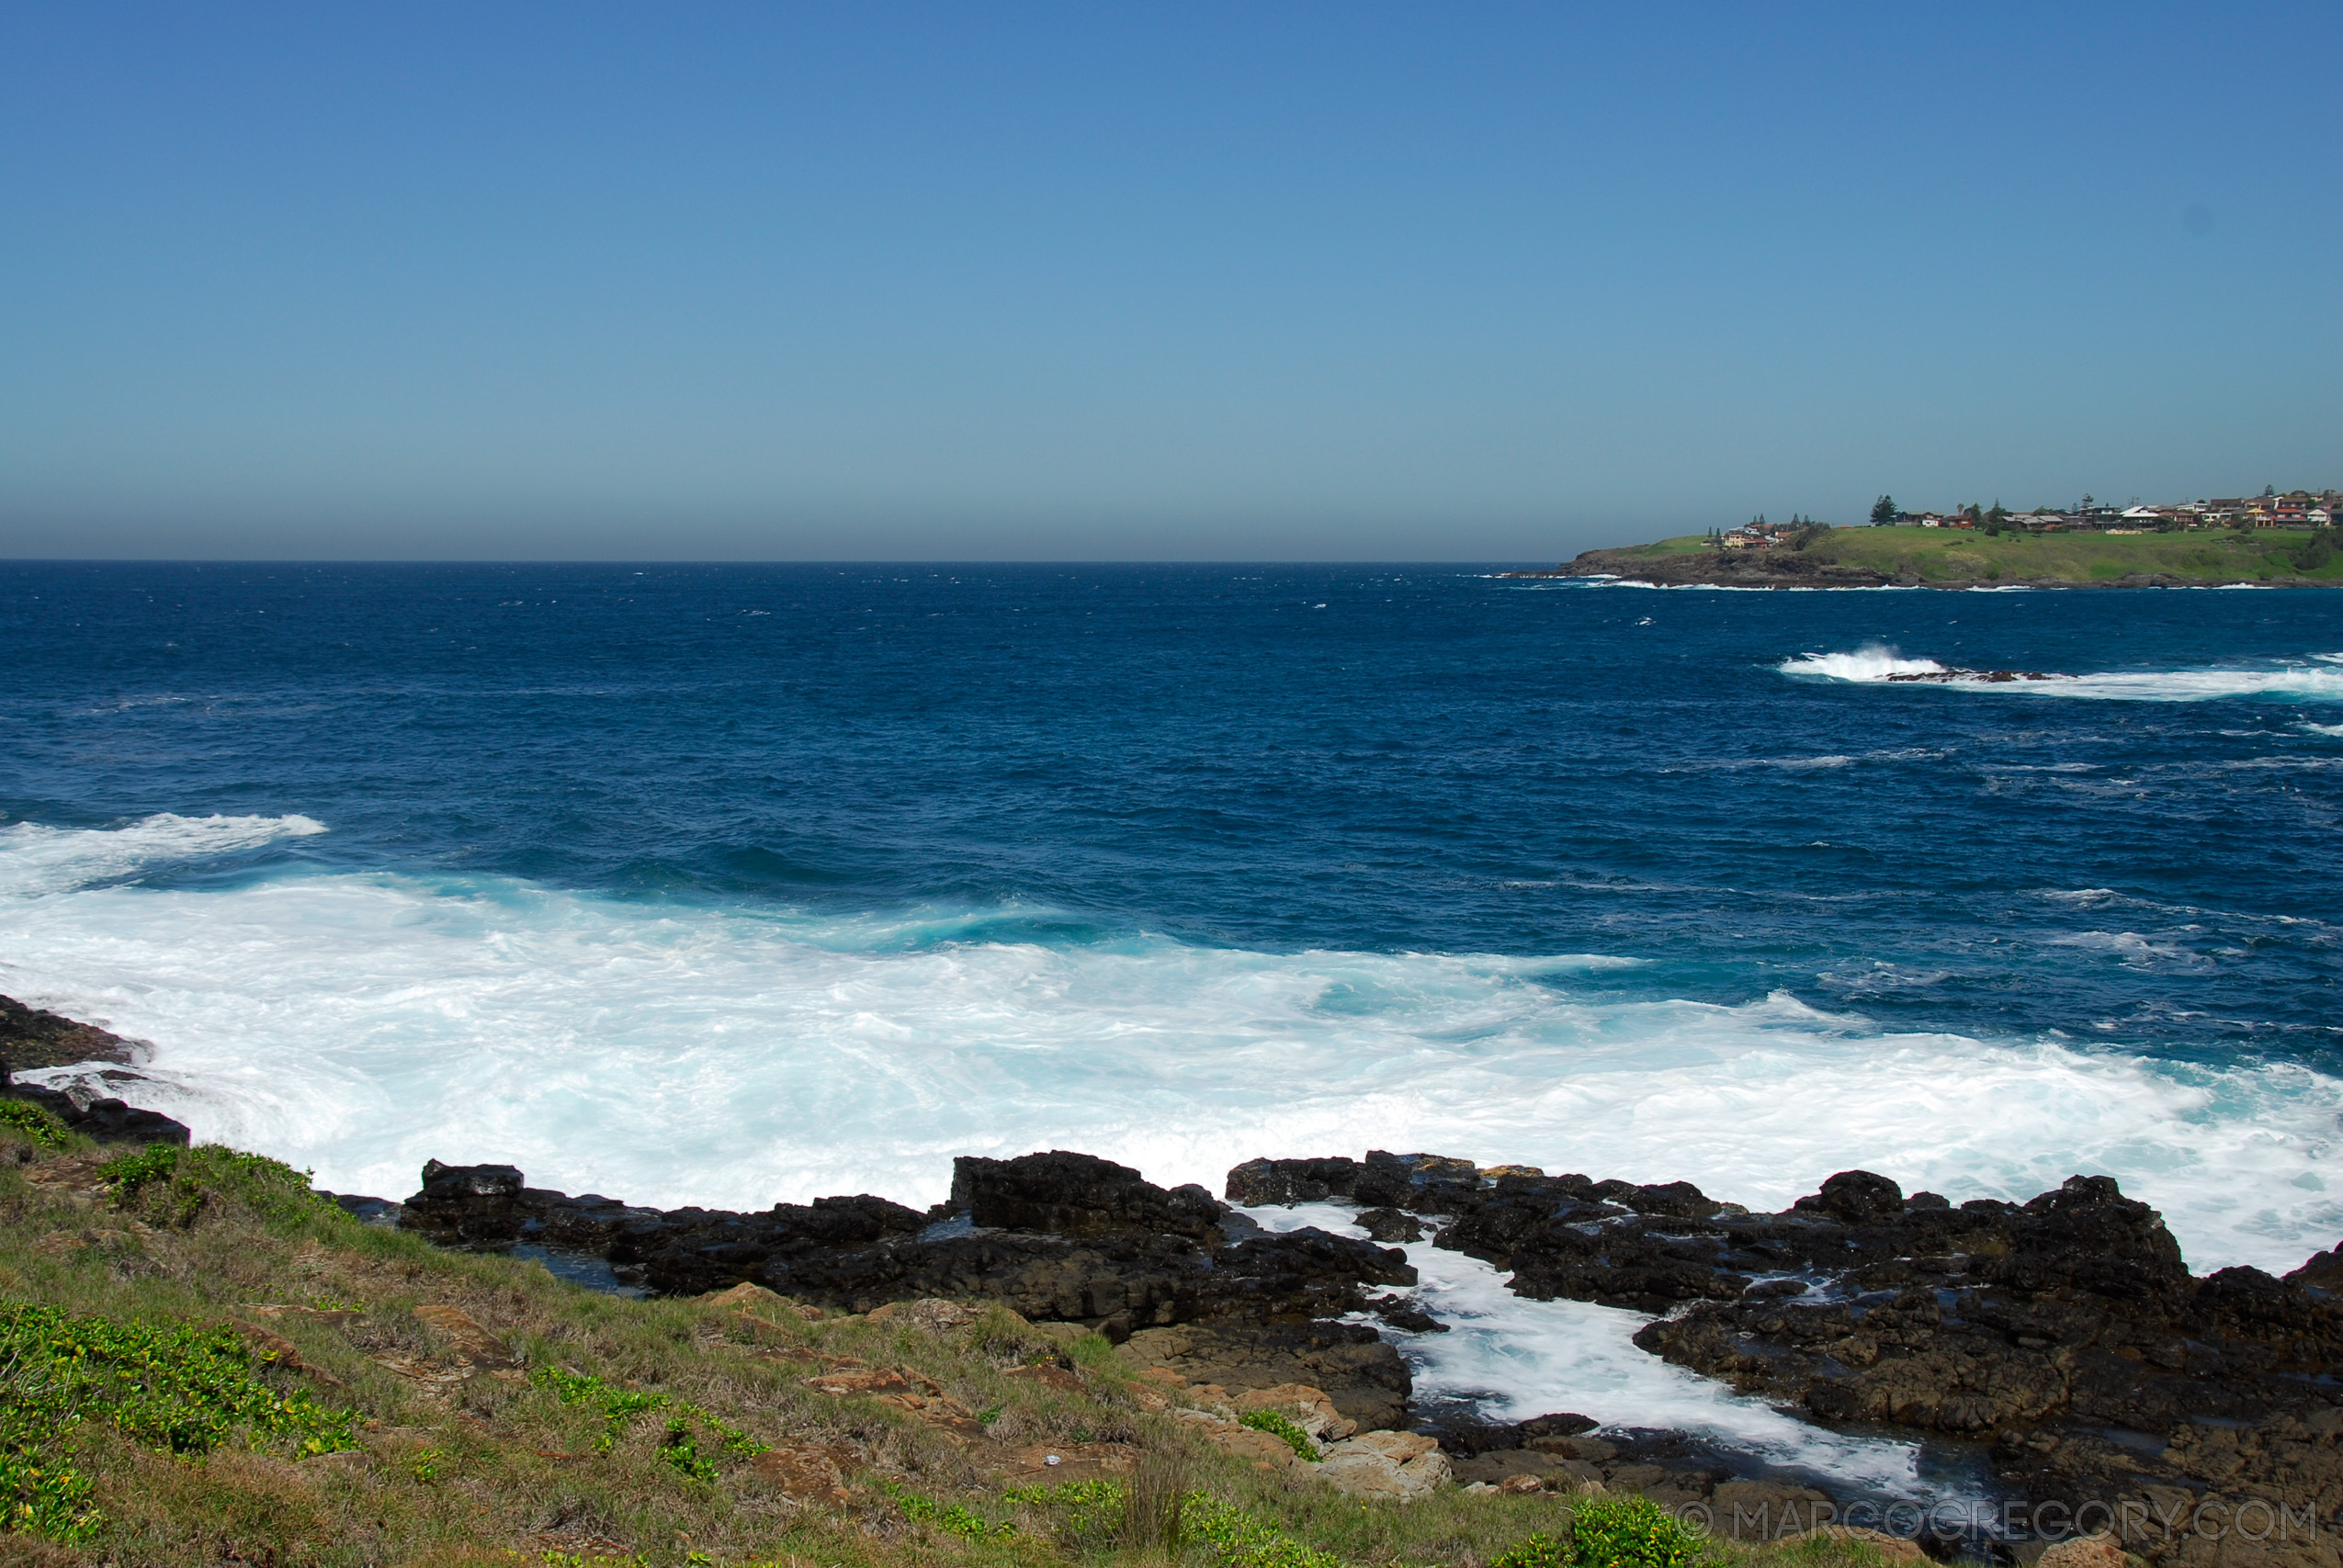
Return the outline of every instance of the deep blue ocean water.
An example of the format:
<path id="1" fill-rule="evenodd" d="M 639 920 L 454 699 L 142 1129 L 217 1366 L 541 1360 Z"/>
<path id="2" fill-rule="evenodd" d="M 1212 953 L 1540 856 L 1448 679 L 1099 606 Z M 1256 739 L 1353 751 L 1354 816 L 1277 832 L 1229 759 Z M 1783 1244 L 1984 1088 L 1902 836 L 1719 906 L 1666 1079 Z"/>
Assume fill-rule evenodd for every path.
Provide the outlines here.
<path id="1" fill-rule="evenodd" d="M 942 1185 L 951 1153 L 1068 1143 L 1207 1181 L 1235 1156 L 1422 1145 L 1650 1179 L 1688 1175 L 1744 1201 L 1785 1198 L 1859 1156 L 1919 1184 L 2023 1195 L 2082 1165 L 2149 1185 L 2199 1258 L 2297 1258 L 2343 1230 L 2319 1172 L 2337 1128 L 2343 596 L 2315 592 L 1752 592 L 1597 586 L 1420 566 L 0 565 L 0 989 L 98 1017 L 155 1043 L 154 1072 L 199 1129 L 303 1158 L 345 1186 L 394 1189 L 421 1156 L 518 1158 L 537 1176 L 648 1198 L 750 1201 L 872 1185 L 910 1198 Z M 1884 681 L 1896 659 L 2077 677 L 1998 687 Z"/>

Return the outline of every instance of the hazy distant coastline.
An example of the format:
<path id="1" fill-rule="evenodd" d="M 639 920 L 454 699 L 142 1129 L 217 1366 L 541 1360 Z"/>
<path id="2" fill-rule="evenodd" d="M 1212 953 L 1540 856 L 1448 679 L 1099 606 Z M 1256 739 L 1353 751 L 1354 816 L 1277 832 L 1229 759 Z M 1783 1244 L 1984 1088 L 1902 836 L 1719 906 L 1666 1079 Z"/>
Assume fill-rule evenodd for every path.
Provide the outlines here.
<path id="1" fill-rule="evenodd" d="M 1728 534 L 1686 535 L 1638 546 L 1591 549 L 1548 570 L 1508 573 L 1522 578 L 1614 578 L 1662 586 L 1798 588 L 2093 588 L 2332 587 L 2343 586 L 2343 549 L 2336 548 L 2334 529 L 2264 528 L 2245 532 L 1993 534 L 1964 528 L 1907 526 L 1845 527 L 1758 525 Z"/>

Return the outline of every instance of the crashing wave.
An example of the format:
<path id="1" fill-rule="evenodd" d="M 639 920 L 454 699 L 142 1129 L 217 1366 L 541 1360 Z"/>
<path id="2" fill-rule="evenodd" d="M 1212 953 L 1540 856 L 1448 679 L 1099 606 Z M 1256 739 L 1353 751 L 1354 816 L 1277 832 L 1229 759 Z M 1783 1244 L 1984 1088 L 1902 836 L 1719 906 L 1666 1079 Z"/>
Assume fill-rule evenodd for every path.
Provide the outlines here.
<path id="1" fill-rule="evenodd" d="M 1885 645 L 1868 644 L 1851 653 L 1810 653 L 1783 660 L 1776 668 L 1784 675 L 1822 678 L 1852 683 L 1923 682 L 1970 689 L 1998 690 L 2025 694 L 2117 701 L 2193 702 L 2236 697 L 2271 697 L 2317 701 L 2343 701 L 2343 669 L 2336 668 L 2332 655 L 2313 655 L 2318 662 L 2264 669 L 2208 669 L 2069 674 L 2015 670 L 1982 670 L 1945 665 L 1932 659 L 1907 659 Z"/>
<path id="2" fill-rule="evenodd" d="M 123 828 L 106 829 L 57 829 L 27 822 L 0 829 L 0 896 L 30 897 L 57 893 L 134 875 L 162 865 L 198 862 L 266 846 L 280 840 L 325 833 L 325 825 L 301 815 L 186 817 L 166 813 L 151 816 Z"/>

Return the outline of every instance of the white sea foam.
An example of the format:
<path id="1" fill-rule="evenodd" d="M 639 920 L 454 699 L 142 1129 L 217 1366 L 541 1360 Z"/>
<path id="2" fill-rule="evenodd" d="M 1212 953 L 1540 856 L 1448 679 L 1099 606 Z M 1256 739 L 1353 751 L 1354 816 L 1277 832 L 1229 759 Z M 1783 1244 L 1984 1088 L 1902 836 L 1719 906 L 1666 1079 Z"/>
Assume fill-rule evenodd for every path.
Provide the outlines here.
<path id="1" fill-rule="evenodd" d="M 2289 1066 L 2190 1066 L 2051 1043 L 1987 1043 L 1950 1034 L 1894 1033 L 1776 995 L 1742 1005 L 1590 999 L 1578 977 L 1619 959 L 1231 951 L 1144 936 L 1073 947 L 988 940 L 968 914 L 845 922 L 646 905 L 485 880 L 311 874 L 207 892 L 108 884 L 155 851 L 155 827 L 83 836 L 77 861 L 40 833 L 0 839 L 0 888 L 73 888 L 0 900 L 0 990 L 157 1043 L 150 1100 L 211 1137 L 311 1166 L 334 1189 L 404 1195 L 424 1158 L 515 1161 L 540 1183 L 654 1202 L 750 1205 L 862 1190 L 923 1202 L 943 1196 L 953 1155 L 1076 1146 L 1136 1165 L 1160 1182 L 1217 1181 L 1229 1166 L 1254 1156 L 1420 1148 L 1645 1181 L 1689 1178 L 1718 1196 L 1771 1208 L 1815 1189 L 1830 1171 L 1860 1165 L 1952 1196 L 2029 1197 L 2077 1171 L 2107 1171 L 2166 1212 L 2194 1264 L 2291 1267 L 2343 1232 L 2343 1196 L 2327 1193 L 2343 1082 Z M 191 853 L 247 845 L 255 827 L 183 835 Z"/>
<path id="2" fill-rule="evenodd" d="M 1934 659 L 1906 659 L 1890 648 L 1870 643 L 1851 653 L 1807 654 L 1783 660 L 1776 667 L 1783 674 L 1826 678 L 1855 683 L 1885 682 L 1892 676 L 1928 675 L 1950 676 L 1929 684 L 2009 695 L 2159 702 L 2194 702 L 2233 697 L 2271 696 L 2316 701 L 2343 701 L 2343 673 L 2327 655 L 2313 655 L 2318 662 L 2259 669 L 2201 669 L 2049 675 L 2044 678 L 1996 682 L 1951 672 Z"/>
<path id="3" fill-rule="evenodd" d="M 1896 650 L 1880 643 L 1868 643 L 1851 653 L 1811 653 L 1785 660 L 1778 668 L 1784 674 L 1822 677 L 1853 682 L 1884 681 L 1894 675 L 1942 674 L 1946 668 L 1931 659 L 1906 659 Z"/>
<path id="4" fill-rule="evenodd" d="M 2343 739 L 2343 725 L 2324 725 L 2305 721 L 2296 724 L 2293 728 L 2305 732 Z"/>
<path id="5" fill-rule="evenodd" d="M 1472 1399 L 1492 1419 L 1517 1420 L 1567 1410 L 1609 1425 L 1669 1427 L 1713 1436 L 1774 1463 L 1806 1467 L 1892 1496 L 1932 1501 L 1936 1494 L 1919 1480 L 1917 1445 L 1836 1433 L 1787 1416 L 1763 1401 L 1734 1394 L 1724 1385 L 1668 1363 L 1633 1345 L 1632 1336 L 1647 1319 L 1632 1313 L 1586 1303 L 1528 1301 L 1505 1289 L 1506 1274 L 1478 1260 L 1422 1242 L 1405 1248 L 1421 1279 L 1416 1293 L 1430 1312 L 1451 1325 L 1449 1333 L 1390 1334 L 1409 1363 L 1418 1397 Z M 1247 1210 L 1268 1229 L 1284 1230 L 1312 1224 L 1337 1234 L 1364 1237 L 1350 1210 L 1333 1203 Z"/>
<path id="6" fill-rule="evenodd" d="M 262 847 L 282 839 L 324 833 L 325 826 L 307 817 L 213 816 L 192 818 L 165 813 L 148 817 L 129 826 L 111 829 L 62 829 L 24 822 L 0 829 L 0 896 L 24 896 L 55 892 L 138 874 L 157 865 L 204 860 Z"/>

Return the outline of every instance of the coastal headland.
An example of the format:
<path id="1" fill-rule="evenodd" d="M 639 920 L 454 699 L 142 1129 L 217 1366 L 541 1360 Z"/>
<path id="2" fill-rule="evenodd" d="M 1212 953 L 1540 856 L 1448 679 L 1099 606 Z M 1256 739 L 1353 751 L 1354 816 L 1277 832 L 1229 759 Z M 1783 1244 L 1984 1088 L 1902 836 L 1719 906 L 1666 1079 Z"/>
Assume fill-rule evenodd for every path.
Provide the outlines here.
<path id="1" fill-rule="evenodd" d="M 1518 578 L 1609 578 L 1654 585 L 1761 588 L 2200 588 L 2238 585 L 2343 587 L 2343 553 L 2332 548 L 2333 529 L 2266 529 L 2125 534 L 2001 532 L 1944 527 L 1812 527 L 1784 533 L 1776 543 L 1724 548 L 1710 536 L 1686 535 L 1639 546 L 1590 550 L 1549 570 L 1506 573 Z"/>
<path id="2" fill-rule="evenodd" d="M 655 1208 L 530 1187 L 513 1166 L 428 1164 L 405 1199 L 313 1193 L 301 1175 L 255 1156 L 141 1138 L 107 1122 L 75 1132 L 32 1097 L 0 1100 L 0 1318 L 106 1346 L 167 1322 L 204 1335 L 315 1458 L 214 1457 L 228 1492 L 261 1479 L 310 1500 L 365 1487 L 373 1510 L 428 1506 L 446 1477 L 570 1499 L 523 1507 L 526 1535 L 564 1561 L 716 1562 L 634 1551 L 651 1516 L 733 1540 L 760 1516 L 800 1545 L 939 1533 L 952 1562 L 1055 1560 L 1080 1544 L 1065 1484 L 1095 1482 L 1127 1527 L 1132 1497 L 1167 1484 L 1238 1544 L 1214 1548 L 1222 1563 L 1373 1562 L 1361 1529 L 1394 1561 L 1488 1559 L 1529 1526 L 1562 1533 L 1598 1499 L 1633 1498 L 1707 1531 L 1721 1561 L 1758 1561 L 1796 1535 L 1802 1562 L 1875 1563 L 1919 1552 L 2031 1564 L 2335 1563 L 2343 1468 L 2343 1247 L 2280 1277 L 2245 1267 L 2194 1277 L 2158 1214 L 2102 1176 L 2078 1175 L 2022 1204 L 1906 1192 L 1886 1175 L 1844 1170 L 1780 1213 L 1755 1213 L 1684 1182 L 1638 1183 L 1417 1153 L 1251 1159 L 1229 1171 L 1219 1196 L 1070 1150 L 956 1161 L 950 1198 L 924 1210 L 859 1193 L 745 1213 Z M 1585 1302 L 1644 1316 L 1636 1347 L 1828 1432 L 1975 1456 L 1969 1483 L 1907 1495 L 1632 1413 L 1511 1412 L 1501 1385 L 1477 1399 L 1417 1399 L 1409 1353 L 1454 1328 L 1419 1279 L 1421 1247 L 1482 1260 L 1518 1299 Z M 82 1443 L 81 1504 L 180 1541 L 187 1488 L 155 1490 L 135 1418 Z M 55 1043 L 84 1026 L 20 1008 L 10 1038 Z M 663 1469 L 723 1495 L 655 1499 Z M 995 1520 L 1026 1555 L 971 1554 Z M 17 1520 L 64 1540 L 78 1528 L 53 1508 Z M 1314 1558 L 1310 1531 L 1351 1532 Z M 1366 1517 L 1330 1526 L 1332 1499 Z M 18 1464 L 19 1498 L 44 1496 Z"/>

